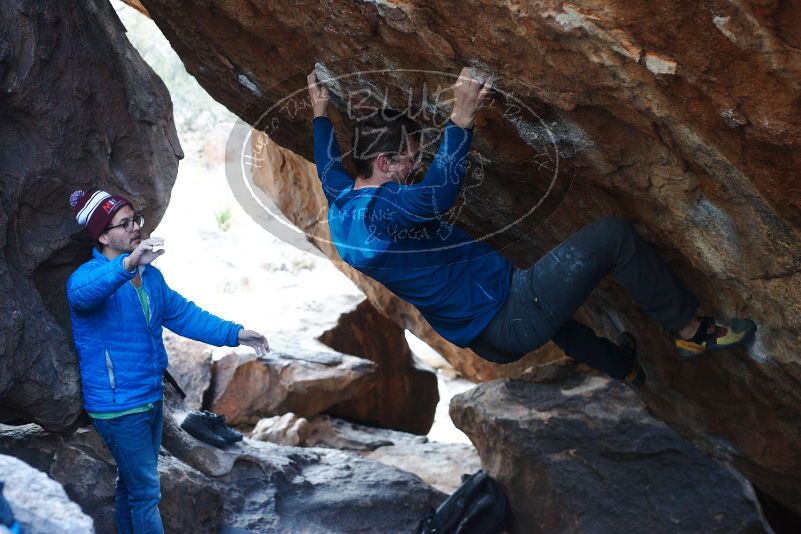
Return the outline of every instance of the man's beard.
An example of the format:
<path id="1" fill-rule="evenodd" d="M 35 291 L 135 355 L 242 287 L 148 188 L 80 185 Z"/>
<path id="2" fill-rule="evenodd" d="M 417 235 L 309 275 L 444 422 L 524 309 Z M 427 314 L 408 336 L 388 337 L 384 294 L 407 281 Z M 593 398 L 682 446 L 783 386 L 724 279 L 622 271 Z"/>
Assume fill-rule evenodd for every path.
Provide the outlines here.
<path id="1" fill-rule="evenodd" d="M 141 235 L 138 231 L 136 234 L 129 239 L 128 244 L 125 248 L 125 252 L 132 253 L 141 242 Z M 140 241 L 136 242 L 138 238 Z"/>

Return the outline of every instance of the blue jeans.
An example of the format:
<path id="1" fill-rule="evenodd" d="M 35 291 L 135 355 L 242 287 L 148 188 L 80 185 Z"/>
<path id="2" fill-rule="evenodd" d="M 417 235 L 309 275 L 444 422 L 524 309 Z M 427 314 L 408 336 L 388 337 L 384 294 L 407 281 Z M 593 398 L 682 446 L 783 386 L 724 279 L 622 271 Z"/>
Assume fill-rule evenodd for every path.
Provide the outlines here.
<path id="1" fill-rule="evenodd" d="M 664 262 L 648 244 L 642 240 L 628 221 L 617 217 L 607 217 L 585 227 L 551 250 L 530 268 L 515 270 L 507 300 L 492 321 L 470 346 L 480 356 L 496 363 L 511 363 L 552 340 L 569 356 L 618 379 L 625 377 L 634 363 L 629 354 L 607 339 L 595 335 L 591 328 L 573 319 L 573 315 L 589 296 L 602 278 L 610 273 L 624 286 L 647 315 L 668 330 L 679 330 L 692 319 L 699 304 L 697 300 L 669 270 Z"/>
<path id="2" fill-rule="evenodd" d="M 111 419 L 92 419 L 93 425 L 105 442 L 117 464 L 118 470 L 116 485 L 116 518 L 118 534 L 163 534 L 163 528 L 158 506 L 161 496 L 157 465 L 162 436 L 163 420 L 163 407 L 160 401 L 154 404 L 154 408 L 145 412 L 126 415 Z"/>

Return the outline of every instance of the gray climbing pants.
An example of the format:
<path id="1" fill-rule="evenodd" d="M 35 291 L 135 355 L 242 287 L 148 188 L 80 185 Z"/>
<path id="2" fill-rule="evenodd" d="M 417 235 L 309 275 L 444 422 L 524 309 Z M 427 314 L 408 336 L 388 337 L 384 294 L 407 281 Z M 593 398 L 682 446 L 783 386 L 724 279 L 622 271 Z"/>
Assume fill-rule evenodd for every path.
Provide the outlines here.
<path id="1" fill-rule="evenodd" d="M 569 356 L 618 379 L 622 378 L 631 370 L 633 363 L 630 355 L 608 339 L 596 335 L 591 328 L 573 319 L 573 314 L 585 301 L 601 279 L 609 273 L 624 286 L 647 315 L 668 330 L 675 331 L 686 325 L 694 315 L 699 303 L 667 267 L 665 263 L 636 232 L 630 222 L 617 217 L 607 217 L 585 227 L 551 250 L 531 267 L 514 271 L 507 300 L 495 317 L 469 348 L 484 358 L 497 363 L 512 363 L 551 339 Z"/>

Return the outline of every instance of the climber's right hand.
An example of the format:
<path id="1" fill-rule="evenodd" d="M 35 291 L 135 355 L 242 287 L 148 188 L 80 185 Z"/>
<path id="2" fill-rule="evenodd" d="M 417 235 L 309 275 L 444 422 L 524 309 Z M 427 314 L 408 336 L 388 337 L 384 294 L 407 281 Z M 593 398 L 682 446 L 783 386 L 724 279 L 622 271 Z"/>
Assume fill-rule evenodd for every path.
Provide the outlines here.
<path id="1" fill-rule="evenodd" d="M 315 118 L 327 116 L 327 110 L 330 99 L 329 91 L 326 87 L 318 83 L 315 69 L 307 77 L 309 96 Z"/>

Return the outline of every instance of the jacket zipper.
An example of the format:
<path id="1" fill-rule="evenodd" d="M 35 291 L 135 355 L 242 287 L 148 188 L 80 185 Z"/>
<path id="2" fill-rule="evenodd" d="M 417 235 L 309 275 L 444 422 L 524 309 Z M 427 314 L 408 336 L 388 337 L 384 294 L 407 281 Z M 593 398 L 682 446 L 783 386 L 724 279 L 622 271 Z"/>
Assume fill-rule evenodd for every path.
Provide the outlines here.
<path id="1" fill-rule="evenodd" d="M 113 363 L 111 359 L 110 355 L 107 349 L 105 351 L 105 361 L 107 369 L 109 381 L 112 391 L 112 395 L 113 403 L 116 403 L 116 395 L 115 397 L 116 386 Z"/>
<path id="2" fill-rule="evenodd" d="M 159 387 L 158 378 L 154 375 L 158 374 L 155 372 L 157 367 L 156 360 L 156 349 L 153 340 L 153 334 L 152 327 L 142 307 L 140 301 L 140 308 L 142 308 L 142 312 L 146 322 L 151 343 L 152 353 L 152 360 L 155 386 Z M 150 308 L 150 301 L 148 293 L 144 289 L 144 283 L 143 272 L 145 268 L 139 267 L 140 284 L 145 294 L 152 319 L 153 312 Z M 138 290 L 134 285 L 134 288 L 137 294 L 137 300 L 139 300 Z M 133 286 L 133 282 L 131 281 L 131 285 Z"/>

